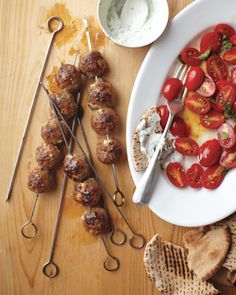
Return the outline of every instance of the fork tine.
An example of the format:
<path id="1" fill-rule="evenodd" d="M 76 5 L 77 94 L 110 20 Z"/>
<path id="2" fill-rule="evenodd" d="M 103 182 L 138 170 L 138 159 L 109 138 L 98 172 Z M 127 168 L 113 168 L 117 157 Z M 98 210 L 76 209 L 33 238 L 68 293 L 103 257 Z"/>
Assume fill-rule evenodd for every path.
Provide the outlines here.
<path id="1" fill-rule="evenodd" d="M 189 72 L 190 67 L 187 65 L 185 65 L 181 73 L 180 74 L 179 78 L 184 84 L 187 74 L 188 70 Z"/>

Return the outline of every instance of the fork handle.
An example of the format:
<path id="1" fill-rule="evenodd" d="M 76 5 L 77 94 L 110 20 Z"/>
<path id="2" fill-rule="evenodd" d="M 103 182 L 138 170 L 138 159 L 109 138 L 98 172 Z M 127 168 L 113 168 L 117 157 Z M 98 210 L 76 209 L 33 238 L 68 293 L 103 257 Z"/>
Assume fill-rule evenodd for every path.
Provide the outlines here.
<path id="1" fill-rule="evenodd" d="M 167 124 L 166 125 L 160 141 L 149 163 L 147 168 L 142 177 L 140 182 L 136 188 L 136 189 L 133 195 L 133 202 L 140 205 L 147 204 L 149 201 L 151 197 L 153 190 L 155 181 L 159 175 L 160 173 L 159 157 L 160 156 L 167 132 L 173 120 L 174 116 L 174 115 L 170 113 Z"/>

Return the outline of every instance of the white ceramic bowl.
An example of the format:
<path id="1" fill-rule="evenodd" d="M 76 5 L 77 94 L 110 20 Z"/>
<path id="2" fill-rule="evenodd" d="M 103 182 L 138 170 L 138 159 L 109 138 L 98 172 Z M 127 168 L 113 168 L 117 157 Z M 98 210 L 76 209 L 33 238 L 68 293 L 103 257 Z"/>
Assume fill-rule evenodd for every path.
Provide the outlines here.
<path id="1" fill-rule="evenodd" d="M 127 31 L 125 27 L 123 28 L 124 34 L 117 36 L 111 32 L 108 20 L 109 8 L 119 1 L 125 3 L 126 0 L 98 0 L 97 12 L 98 20 L 102 30 L 107 37 L 115 43 L 119 45 L 132 48 L 141 47 L 147 45 L 151 43 L 161 36 L 165 29 L 167 25 L 169 17 L 169 9 L 168 4 L 166 0 L 146 0 L 149 10 L 147 20 L 145 26 L 134 32 L 127 39 Z"/>

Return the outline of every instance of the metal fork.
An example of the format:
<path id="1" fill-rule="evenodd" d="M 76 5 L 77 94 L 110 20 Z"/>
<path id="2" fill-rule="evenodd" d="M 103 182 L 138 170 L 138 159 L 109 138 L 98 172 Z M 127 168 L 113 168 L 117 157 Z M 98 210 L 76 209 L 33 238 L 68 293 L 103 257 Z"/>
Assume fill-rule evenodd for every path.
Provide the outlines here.
<path id="1" fill-rule="evenodd" d="M 167 133 L 170 127 L 175 115 L 180 112 L 183 106 L 185 97 L 186 97 L 188 91 L 185 86 L 179 98 L 167 103 L 167 105 L 169 112 L 169 117 L 166 125 L 161 137 L 158 145 L 149 163 L 147 168 L 142 177 L 133 195 L 133 202 L 140 205 L 147 204 L 151 198 L 155 182 L 155 181 L 160 173 L 160 165 L 159 163 L 162 151 L 165 144 Z M 190 66 L 181 64 L 178 68 L 174 76 L 179 78 L 184 84 L 186 76 Z"/>

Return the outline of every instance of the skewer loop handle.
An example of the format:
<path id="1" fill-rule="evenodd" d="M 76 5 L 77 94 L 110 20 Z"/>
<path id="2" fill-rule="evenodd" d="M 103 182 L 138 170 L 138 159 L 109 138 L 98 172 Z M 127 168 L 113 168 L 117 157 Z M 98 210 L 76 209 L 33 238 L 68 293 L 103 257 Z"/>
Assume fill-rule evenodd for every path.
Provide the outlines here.
<path id="1" fill-rule="evenodd" d="M 57 264 L 51 260 L 50 260 L 44 264 L 42 270 L 43 274 L 49 278 L 55 278 L 59 273 L 59 268 Z"/>
<path id="2" fill-rule="evenodd" d="M 53 16 L 49 18 L 47 22 L 47 26 L 48 30 L 52 33 L 56 33 L 62 30 L 62 29 L 64 25 L 64 24 L 61 18 L 57 16 Z M 57 26 L 53 25 L 53 24 L 57 23 Z"/>
<path id="3" fill-rule="evenodd" d="M 30 221 L 26 223 L 22 226 L 21 231 L 22 236 L 27 239 L 32 239 L 36 237 L 34 236 L 36 236 L 38 232 L 38 228 L 37 227 L 33 222 Z"/>
<path id="4" fill-rule="evenodd" d="M 109 255 L 105 260 L 103 264 L 105 270 L 110 272 L 115 271 L 117 271 L 118 270 L 120 266 L 120 262 L 119 261 L 116 257 Z"/>
<path id="5" fill-rule="evenodd" d="M 125 197 L 123 193 L 118 189 L 114 192 L 113 197 L 113 201 L 116 206 L 119 207 L 123 206 L 123 205 L 125 201 Z"/>
<path id="6" fill-rule="evenodd" d="M 127 238 L 125 233 L 122 230 L 118 229 L 114 229 L 116 230 L 112 230 L 110 235 L 110 239 L 112 243 L 118 246 L 123 245 L 126 241 Z"/>
<path id="7" fill-rule="evenodd" d="M 145 245 L 146 241 L 146 240 L 143 235 L 136 233 L 132 233 L 134 234 L 130 237 L 129 242 L 130 246 L 135 249 L 140 249 Z"/>

